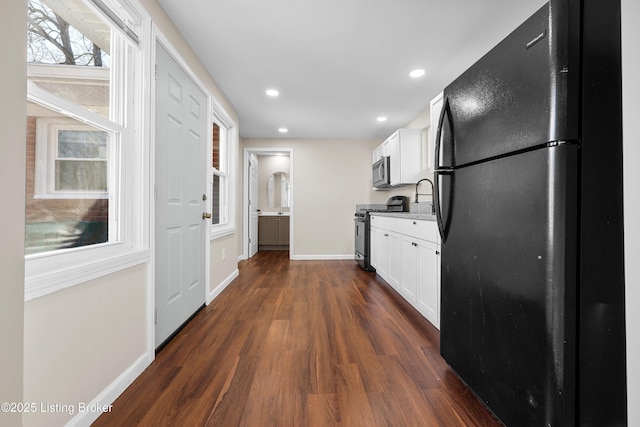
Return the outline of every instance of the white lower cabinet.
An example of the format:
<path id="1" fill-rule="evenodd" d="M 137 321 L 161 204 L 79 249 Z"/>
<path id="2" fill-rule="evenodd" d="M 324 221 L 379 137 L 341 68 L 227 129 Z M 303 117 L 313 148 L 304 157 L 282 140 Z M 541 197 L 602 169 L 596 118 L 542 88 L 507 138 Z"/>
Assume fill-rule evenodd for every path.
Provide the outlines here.
<path id="1" fill-rule="evenodd" d="M 370 230 L 370 252 L 370 263 L 376 270 L 378 274 L 386 276 L 388 268 L 388 247 L 384 233 L 381 229 L 372 226 Z"/>
<path id="2" fill-rule="evenodd" d="M 378 274 L 435 326 L 439 329 L 440 289 L 440 244 L 438 239 L 437 226 L 435 222 L 391 217 L 374 217 L 371 228 L 371 262 Z"/>
<path id="3" fill-rule="evenodd" d="M 387 236 L 388 264 L 387 277 L 385 280 L 397 291 L 401 293 L 402 265 L 402 259 L 401 252 L 402 242 L 401 235 L 388 231 L 384 234 Z"/>
<path id="4" fill-rule="evenodd" d="M 407 236 L 402 236 L 401 242 L 401 252 L 400 250 L 401 260 L 402 276 L 400 290 L 401 295 L 415 307 L 417 302 L 418 284 L 419 279 L 418 276 L 419 255 L 417 239 L 412 239 Z"/>
<path id="5" fill-rule="evenodd" d="M 421 261 L 417 263 L 418 275 L 417 300 L 416 307 L 420 313 L 439 329 L 440 301 L 440 246 L 431 242 L 423 242 L 423 244 L 418 244 L 418 257 Z"/>

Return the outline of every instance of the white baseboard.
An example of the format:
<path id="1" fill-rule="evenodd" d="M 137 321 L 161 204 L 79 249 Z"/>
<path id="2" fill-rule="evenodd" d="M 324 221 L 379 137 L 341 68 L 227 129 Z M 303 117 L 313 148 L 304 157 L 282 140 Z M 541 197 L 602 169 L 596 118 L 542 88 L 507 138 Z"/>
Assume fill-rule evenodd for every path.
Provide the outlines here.
<path id="1" fill-rule="evenodd" d="M 351 260 L 355 259 L 353 254 L 348 254 L 346 255 L 294 255 L 290 258 L 293 260 Z"/>
<path id="2" fill-rule="evenodd" d="M 152 352 L 147 352 L 139 357 L 136 361 L 105 389 L 92 401 L 86 405 L 87 410 L 83 412 L 78 411 L 76 415 L 66 424 L 66 427 L 88 427 L 103 414 L 100 408 L 104 408 L 107 412 L 113 403 L 152 362 L 154 358 Z"/>
<path id="3" fill-rule="evenodd" d="M 233 280 L 239 276 L 239 270 L 237 269 L 209 293 L 208 299 L 206 303 L 207 305 L 215 299 Z"/>

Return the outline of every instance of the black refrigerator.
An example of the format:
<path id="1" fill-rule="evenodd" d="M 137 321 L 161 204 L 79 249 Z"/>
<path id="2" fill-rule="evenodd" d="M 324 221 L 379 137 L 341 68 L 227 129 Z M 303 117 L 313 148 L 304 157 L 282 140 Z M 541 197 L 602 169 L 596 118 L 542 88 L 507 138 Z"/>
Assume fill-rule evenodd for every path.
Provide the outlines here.
<path id="1" fill-rule="evenodd" d="M 621 426 L 627 424 L 625 322 L 623 244 L 620 15 L 620 0 L 552 0 L 466 71 L 444 90 L 444 102 L 437 133 L 435 178 L 437 219 L 442 239 L 441 274 L 441 355 L 457 374 L 506 426 Z"/>

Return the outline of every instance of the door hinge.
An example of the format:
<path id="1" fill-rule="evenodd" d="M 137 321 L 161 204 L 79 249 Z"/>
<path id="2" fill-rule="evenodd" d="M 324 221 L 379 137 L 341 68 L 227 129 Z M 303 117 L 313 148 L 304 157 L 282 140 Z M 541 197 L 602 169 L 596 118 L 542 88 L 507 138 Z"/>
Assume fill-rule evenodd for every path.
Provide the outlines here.
<path id="1" fill-rule="evenodd" d="M 159 73 L 158 69 L 158 65 L 156 62 L 155 67 L 155 78 L 157 81 Z"/>
<path id="2" fill-rule="evenodd" d="M 154 318 L 154 324 L 157 325 L 158 321 L 158 312 L 157 307 L 155 307 Z"/>

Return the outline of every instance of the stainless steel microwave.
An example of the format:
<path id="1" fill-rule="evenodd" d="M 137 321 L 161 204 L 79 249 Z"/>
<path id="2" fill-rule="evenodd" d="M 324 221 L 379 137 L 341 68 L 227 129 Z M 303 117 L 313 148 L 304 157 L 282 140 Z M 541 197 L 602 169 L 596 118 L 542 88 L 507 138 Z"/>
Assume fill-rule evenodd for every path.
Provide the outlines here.
<path id="1" fill-rule="evenodd" d="M 390 188 L 390 156 L 382 156 L 378 161 L 374 162 L 372 167 L 373 187 L 376 188 Z"/>

